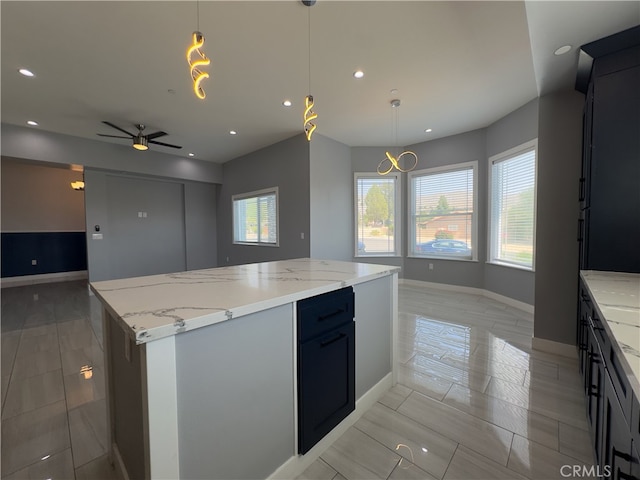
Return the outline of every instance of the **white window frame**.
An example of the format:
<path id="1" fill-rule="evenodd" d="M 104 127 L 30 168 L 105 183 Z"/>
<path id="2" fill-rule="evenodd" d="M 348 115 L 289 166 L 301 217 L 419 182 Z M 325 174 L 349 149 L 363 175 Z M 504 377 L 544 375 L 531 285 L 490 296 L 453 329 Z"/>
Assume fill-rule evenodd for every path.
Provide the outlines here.
<path id="1" fill-rule="evenodd" d="M 477 251 L 478 239 L 478 161 L 471 161 L 409 172 L 408 177 L 408 213 L 407 218 L 409 238 L 409 249 L 408 258 L 414 258 L 448 260 L 470 262 L 476 262 L 478 257 Z M 471 167 L 473 174 L 473 207 L 471 231 L 472 238 L 471 241 L 472 258 L 459 258 L 452 256 L 420 254 L 415 252 L 416 243 L 415 218 L 415 194 L 413 181 L 415 177 L 420 177 L 434 174 L 450 172 L 469 169 Z"/>
<path id="2" fill-rule="evenodd" d="M 487 259 L 486 263 L 496 265 L 517 269 L 535 272 L 536 246 L 537 208 L 537 191 L 538 181 L 537 177 L 538 157 L 538 140 L 537 138 L 492 156 L 488 160 L 488 196 L 487 255 Z M 496 230 L 497 226 L 494 222 L 492 203 L 493 163 L 504 161 L 533 149 L 535 155 L 534 168 L 534 206 L 532 254 L 532 267 L 495 258 L 494 253 L 496 249 Z"/>
<path id="3" fill-rule="evenodd" d="M 402 257 L 401 248 L 402 217 L 401 204 L 401 173 L 390 173 L 382 177 L 376 172 L 354 172 L 354 257 Z M 358 179 L 383 179 L 385 178 L 393 178 L 395 183 L 394 202 L 394 252 L 369 253 L 359 254 L 358 251 Z"/>
<path id="4" fill-rule="evenodd" d="M 279 247 L 279 242 L 280 238 L 279 231 L 279 191 L 278 186 L 240 194 L 232 195 L 232 243 L 240 245 L 268 246 L 273 247 Z M 264 197 L 264 196 L 275 195 L 275 207 L 276 242 L 253 242 L 241 241 L 236 239 L 236 234 L 238 226 L 237 223 L 235 202 L 241 200 L 245 200 L 253 198 Z"/>

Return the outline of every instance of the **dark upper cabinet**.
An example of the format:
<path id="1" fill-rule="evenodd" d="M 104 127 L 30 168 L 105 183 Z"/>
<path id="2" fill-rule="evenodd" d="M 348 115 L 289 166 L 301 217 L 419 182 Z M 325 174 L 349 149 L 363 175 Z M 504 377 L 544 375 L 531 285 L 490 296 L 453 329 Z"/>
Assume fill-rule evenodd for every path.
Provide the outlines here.
<path id="1" fill-rule="evenodd" d="M 596 270 L 640 273 L 640 153 L 640 27 L 636 27 L 582 47 L 581 58 L 590 57 L 592 61 L 590 70 L 582 69 L 583 77 L 587 73 L 586 80 L 578 78 L 577 87 L 585 93 L 585 104 L 583 122 L 583 158 L 579 200 L 582 212 L 579 220 L 580 268 Z"/>

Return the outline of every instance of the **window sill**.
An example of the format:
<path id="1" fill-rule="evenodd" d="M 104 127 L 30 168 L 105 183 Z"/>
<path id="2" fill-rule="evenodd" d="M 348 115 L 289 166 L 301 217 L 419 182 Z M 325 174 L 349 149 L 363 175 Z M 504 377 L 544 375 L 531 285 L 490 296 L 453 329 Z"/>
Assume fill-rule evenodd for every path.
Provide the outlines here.
<path id="1" fill-rule="evenodd" d="M 408 255 L 407 258 L 415 259 L 428 260 L 439 260 L 452 261 L 465 262 L 474 263 L 478 263 L 480 262 L 476 259 L 461 258 L 451 257 L 428 256 L 427 256 Z"/>
<path id="2" fill-rule="evenodd" d="M 535 269 L 531 267 L 529 267 L 513 264 L 503 262 L 495 261 L 487 261 L 486 263 L 490 265 L 492 265 L 514 269 L 528 272 L 535 273 Z"/>
<path id="3" fill-rule="evenodd" d="M 242 242 L 233 242 L 233 245 L 250 246 L 274 247 L 279 247 L 279 243 L 262 243 Z"/>
<path id="4" fill-rule="evenodd" d="M 402 255 L 394 254 L 366 254 L 362 255 L 354 255 L 354 258 L 402 258 Z"/>

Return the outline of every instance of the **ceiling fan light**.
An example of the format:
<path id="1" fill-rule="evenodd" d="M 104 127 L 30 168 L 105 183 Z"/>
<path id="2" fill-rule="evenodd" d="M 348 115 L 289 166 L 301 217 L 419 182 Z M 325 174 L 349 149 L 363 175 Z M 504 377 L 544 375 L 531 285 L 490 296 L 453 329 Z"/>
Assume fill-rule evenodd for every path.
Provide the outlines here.
<path id="1" fill-rule="evenodd" d="M 133 148 L 134 148 L 138 150 L 143 151 L 148 149 L 148 141 L 146 137 L 141 135 L 138 135 L 134 137 L 133 142 Z"/>

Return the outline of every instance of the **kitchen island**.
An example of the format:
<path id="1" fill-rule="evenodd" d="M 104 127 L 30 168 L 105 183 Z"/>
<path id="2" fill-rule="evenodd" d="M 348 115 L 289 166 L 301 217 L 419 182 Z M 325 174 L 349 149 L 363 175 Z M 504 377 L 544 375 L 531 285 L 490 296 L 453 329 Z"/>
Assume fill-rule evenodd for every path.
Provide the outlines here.
<path id="1" fill-rule="evenodd" d="M 394 343 L 397 327 L 397 267 L 334 261 L 296 259 L 91 283 L 91 289 L 102 302 L 111 459 L 124 478 L 292 478 L 303 470 L 394 383 Z M 304 455 L 298 454 L 298 329 L 296 305 L 306 299 L 352 287 L 355 306 L 355 409 Z"/>

